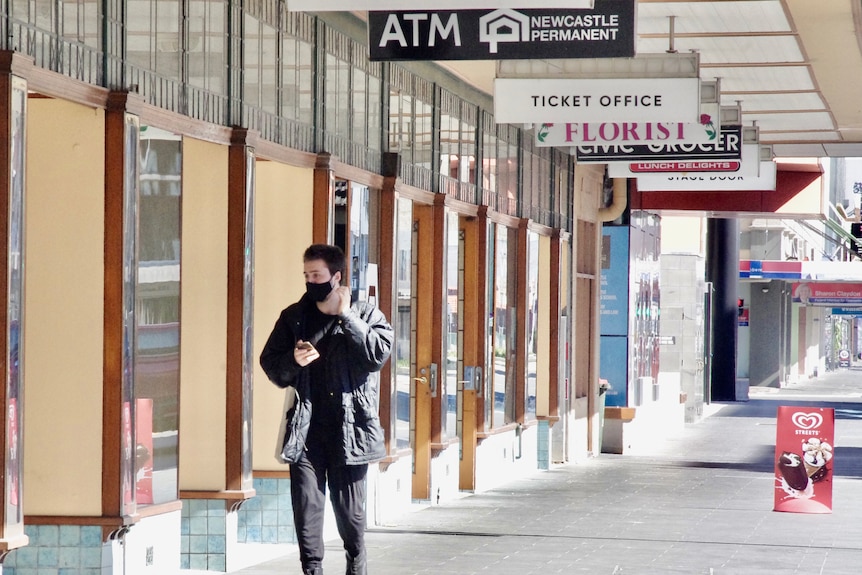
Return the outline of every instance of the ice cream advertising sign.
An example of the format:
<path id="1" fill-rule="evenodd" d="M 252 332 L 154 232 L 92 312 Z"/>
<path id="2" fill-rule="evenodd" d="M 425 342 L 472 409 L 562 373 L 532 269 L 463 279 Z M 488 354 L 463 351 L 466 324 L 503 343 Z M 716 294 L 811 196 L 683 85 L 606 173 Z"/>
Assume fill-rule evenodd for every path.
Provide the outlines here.
<path id="1" fill-rule="evenodd" d="M 777 434 L 775 456 L 774 510 L 782 512 L 809 513 L 832 513 L 832 504 L 834 427 L 834 408 L 779 406 L 777 416 Z"/>

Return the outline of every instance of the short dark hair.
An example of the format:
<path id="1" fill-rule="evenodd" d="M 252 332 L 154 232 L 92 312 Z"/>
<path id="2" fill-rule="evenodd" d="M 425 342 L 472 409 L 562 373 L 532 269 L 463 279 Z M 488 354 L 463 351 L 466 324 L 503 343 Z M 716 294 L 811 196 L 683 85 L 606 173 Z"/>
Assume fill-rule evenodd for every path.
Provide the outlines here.
<path id="1" fill-rule="evenodd" d="M 339 246 L 327 244 L 313 244 L 305 250 L 303 257 L 303 262 L 315 260 L 323 260 L 329 270 L 332 276 L 337 272 L 342 272 L 342 276 L 344 275 L 345 263 L 345 254 Z"/>

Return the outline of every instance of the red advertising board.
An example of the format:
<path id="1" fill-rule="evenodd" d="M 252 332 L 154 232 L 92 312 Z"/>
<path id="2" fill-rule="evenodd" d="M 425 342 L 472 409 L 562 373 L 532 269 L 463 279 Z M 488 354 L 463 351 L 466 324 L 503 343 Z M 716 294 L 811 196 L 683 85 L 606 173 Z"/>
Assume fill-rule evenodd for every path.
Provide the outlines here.
<path id="1" fill-rule="evenodd" d="M 777 431 L 775 455 L 776 465 L 775 469 L 774 510 L 784 512 L 809 513 L 832 513 L 832 503 L 834 427 L 834 409 L 826 408 L 779 406 L 777 416 Z"/>

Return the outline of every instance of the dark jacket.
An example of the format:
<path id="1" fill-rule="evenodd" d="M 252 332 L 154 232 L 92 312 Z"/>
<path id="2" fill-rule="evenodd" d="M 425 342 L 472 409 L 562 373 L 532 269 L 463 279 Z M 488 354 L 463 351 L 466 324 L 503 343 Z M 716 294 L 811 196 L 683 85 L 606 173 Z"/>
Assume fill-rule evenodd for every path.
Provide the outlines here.
<path id="1" fill-rule="evenodd" d="M 284 447 L 282 459 L 287 463 L 295 462 L 302 453 L 309 428 L 312 407 L 311 396 L 310 365 L 304 368 L 294 361 L 294 348 L 297 340 L 302 339 L 316 345 L 323 337 L 327 338 L 326 351 L 317 361 L 326 361 L 327 389 L 340 388 L 342 397 L 340 414 L 342 418 L 342 446 L 343 464 L 360 464 L 373 462 L 385 456 L 384 433 L 378 416 L 379 371 L 390 356 L 394 336 L 392 329 L 382 312 L 372 305 L 362 302 L 354 303 L 342 316 L 333 316 L 333 324 L 322 333 L 314 334 L 305 333 L 305 311 L 312 303 L 304 295 L 301 300 L 282 311 L 261 353 L 260 364 L 271 381 L 279 387 L 293 386 L 297 391 L 296 414 L 292 419 L 293 433 Z"/>

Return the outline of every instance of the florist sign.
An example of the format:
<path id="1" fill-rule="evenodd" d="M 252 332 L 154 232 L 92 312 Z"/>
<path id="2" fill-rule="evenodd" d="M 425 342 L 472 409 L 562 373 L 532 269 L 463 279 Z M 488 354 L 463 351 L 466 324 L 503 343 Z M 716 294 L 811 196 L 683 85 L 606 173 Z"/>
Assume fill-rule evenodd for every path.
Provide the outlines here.
<path id="1" fill-rule="evenodd" d="M 650 122 L 557 123 L 542 123 L 536 131 L 536 146 L 541 147 L 555 147 L 576 146 L 590 144 L 608 145 L 627 144 L 697 144 L 715 141 L 717 134 L 716 127 L 710 114 L 701 114 L 700 123 Z"/>

